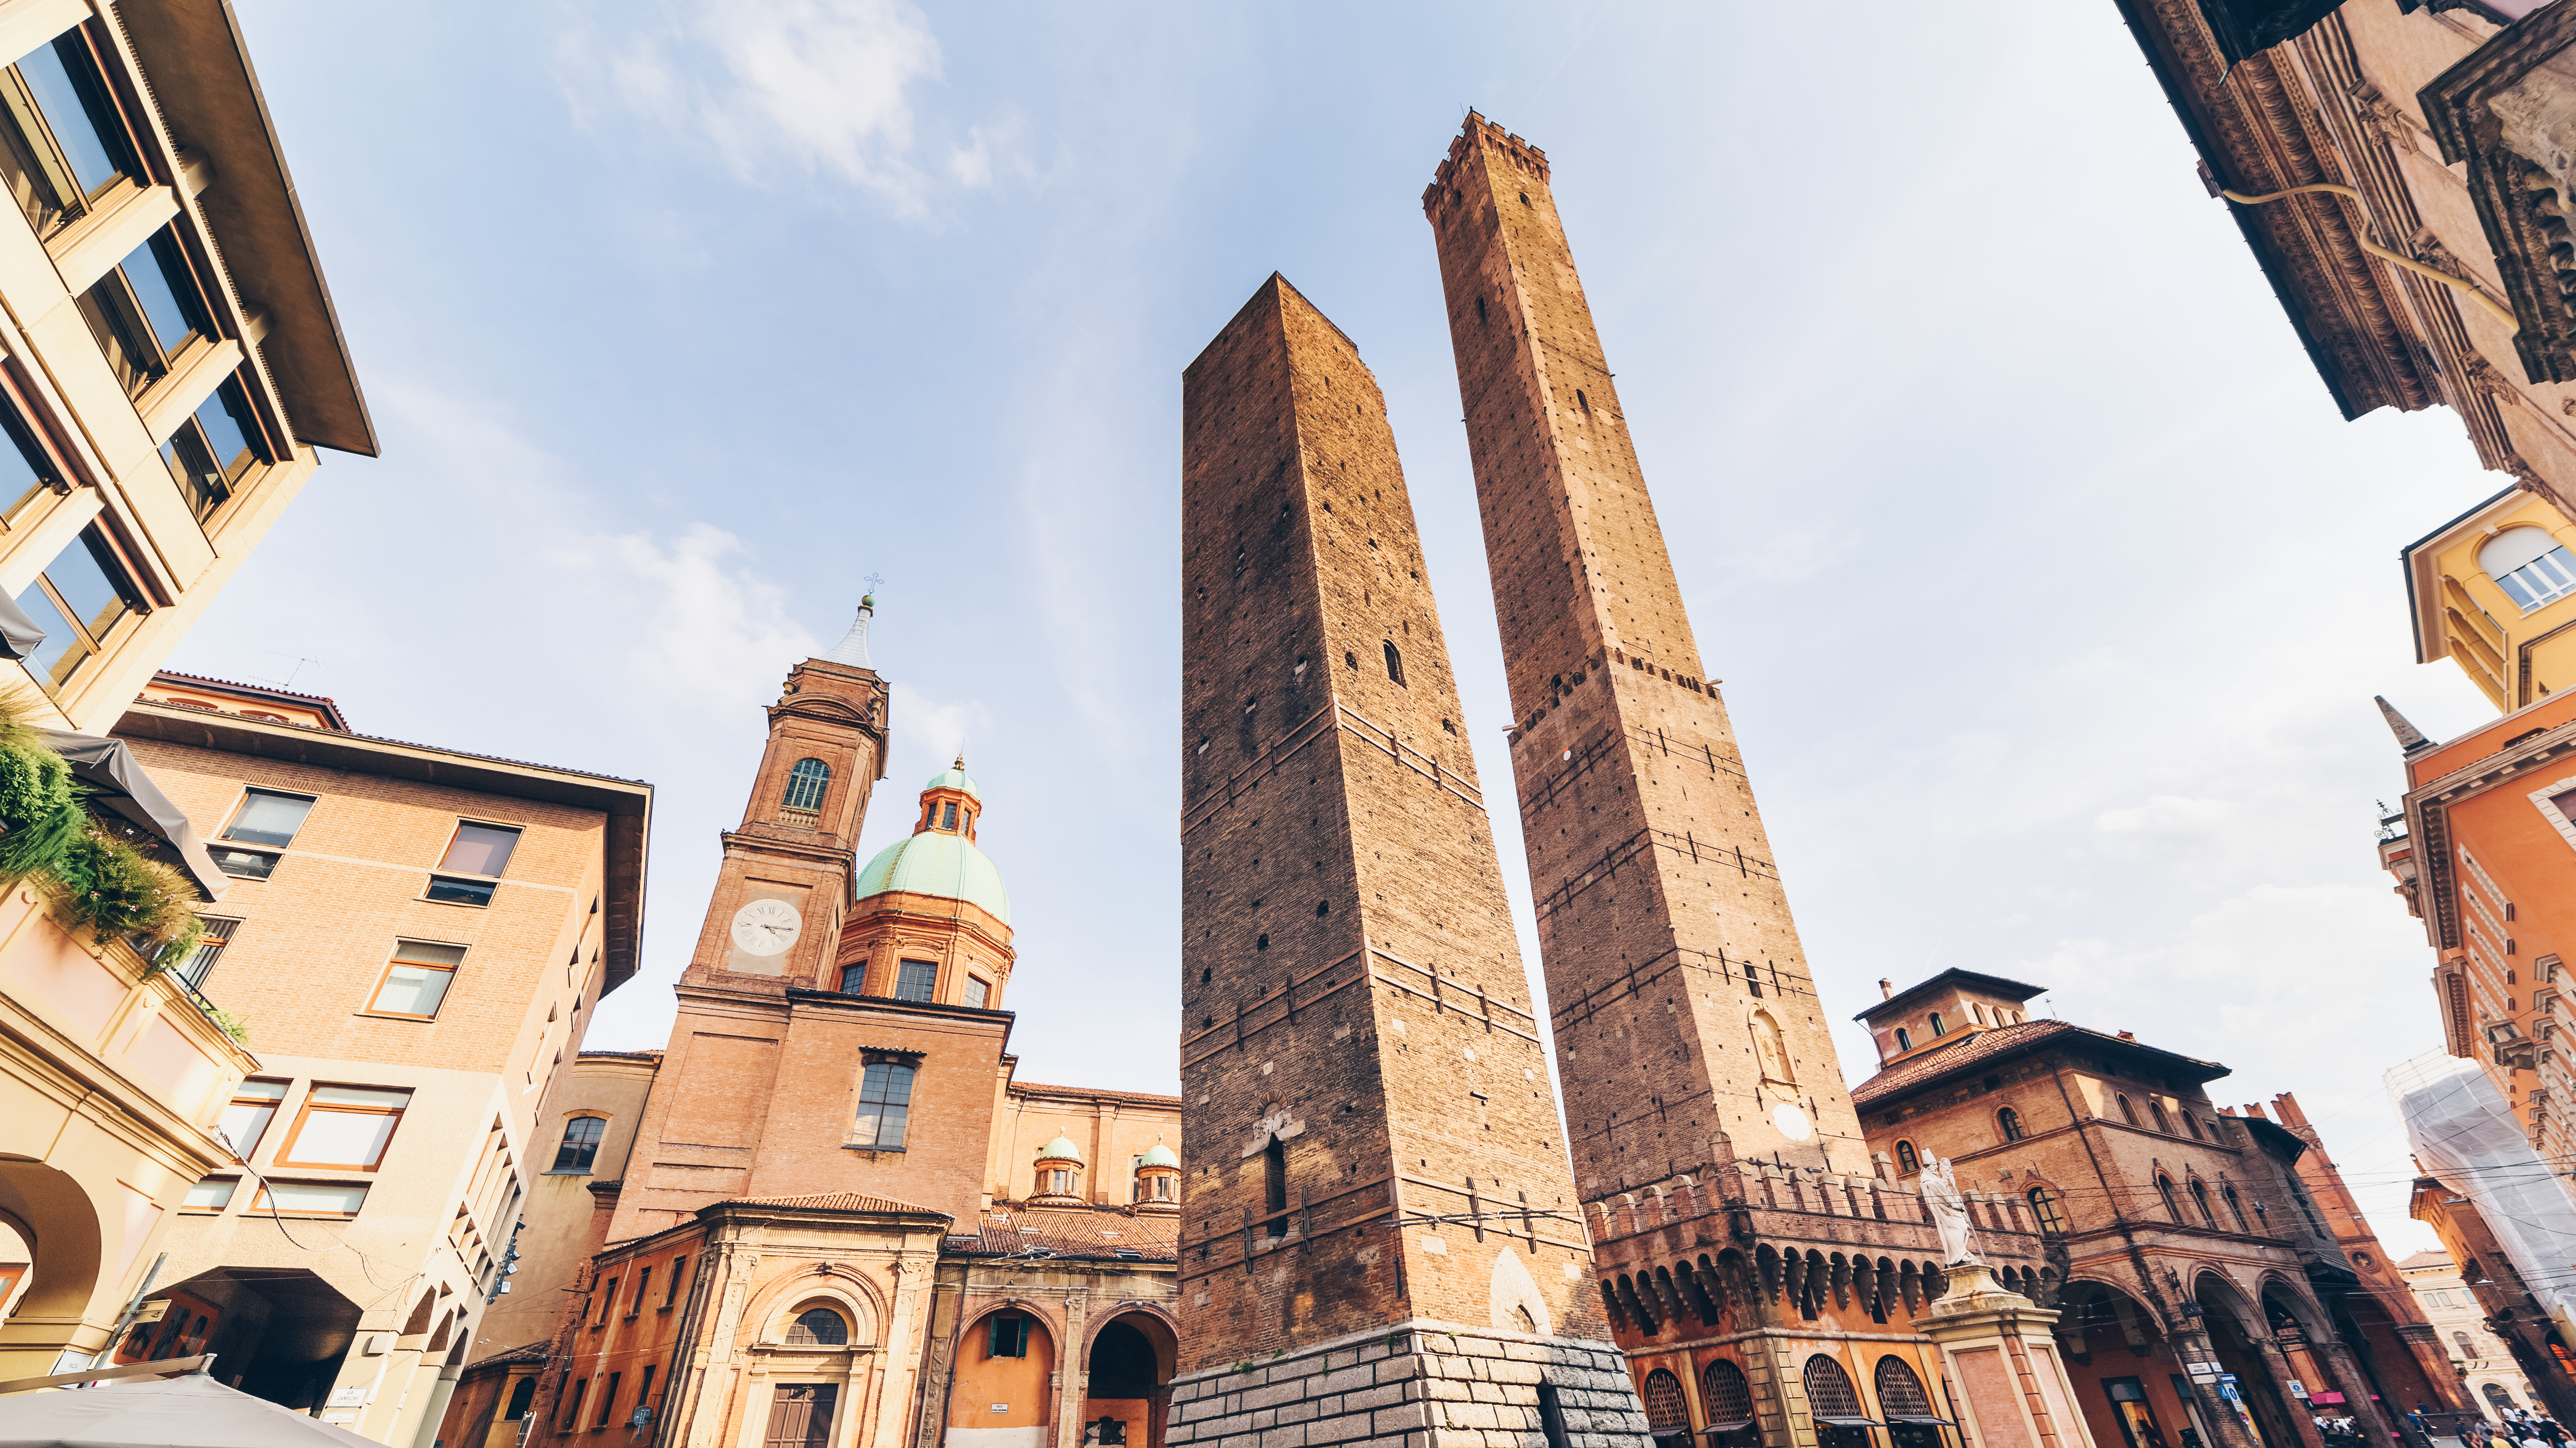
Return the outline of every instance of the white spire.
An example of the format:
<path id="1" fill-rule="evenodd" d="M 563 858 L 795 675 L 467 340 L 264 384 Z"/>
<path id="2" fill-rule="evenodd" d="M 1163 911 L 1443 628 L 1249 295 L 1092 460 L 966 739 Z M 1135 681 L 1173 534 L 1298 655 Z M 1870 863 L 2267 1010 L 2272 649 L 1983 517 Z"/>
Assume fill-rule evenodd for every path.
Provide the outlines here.
<path id="1" fill-rule="evenodd" d="M 868 637 L 869 627 L 873 614 L 873 596 L 867 595 L 860 600 L 851 629 L 841 641 L 821 657 L 826 661 L 862 668 L 874 668 L 869 656 Z"/>

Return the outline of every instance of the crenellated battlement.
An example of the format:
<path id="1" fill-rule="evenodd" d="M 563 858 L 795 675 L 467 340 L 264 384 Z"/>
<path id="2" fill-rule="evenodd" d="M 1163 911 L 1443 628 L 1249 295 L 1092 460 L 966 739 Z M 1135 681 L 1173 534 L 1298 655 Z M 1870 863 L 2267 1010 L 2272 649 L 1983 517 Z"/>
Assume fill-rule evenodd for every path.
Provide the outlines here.
<path id="1" fill-rule="evenodd" d="M 1426 213 L 1435 215 L 1445 200 L 1463 195 L 1452 183 L 1461 164 L 1480 147 L 1507 161 L 1511 165 L 1544 181 L 1549 173 L 1545 152 L 1471 110 L 1444 158 L 1436 167 L 1434 180 L 1422 196 Z"/>

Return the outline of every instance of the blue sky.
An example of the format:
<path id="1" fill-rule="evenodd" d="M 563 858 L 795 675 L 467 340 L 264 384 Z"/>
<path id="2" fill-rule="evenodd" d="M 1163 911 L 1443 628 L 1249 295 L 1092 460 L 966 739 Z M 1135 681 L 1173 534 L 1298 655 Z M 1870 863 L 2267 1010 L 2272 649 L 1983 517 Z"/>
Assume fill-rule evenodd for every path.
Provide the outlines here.
<path id="1" fill-rule="evenodd" d="M 884 576 L 874 657 L 896 685 L 896 743 L 866 847 L 898 835 L 919 782 L 962 746 L 991 810 L 982 840 L 1013 890 L 1023 1079 L 1176 1090 L 1179 370 L 1274 268 L 1352 335 L 1385 387 L 1488 782 L 1505 779 L 1506 702 L 1422 189 L 1468 104 L 1543 146 L 1711 673 L 1722 680 L 1826 999 L 1844 1014 L 1937 968 L 1966 965 L 2049 985 L 2058 1015 L 2234 1066 L 2222 1103 L 2297 1090 L 2394 1250 L 2431 1241 L 2404 1218 L 2405 1151 L 2377 1073 L 2440 1042 L 2422 936 L 2374 865 L 2372 802 L 2402 787 L 2374 692 L 2441 737 L 2484 713 L 2451 666 L 2413 664 L 2394 550 L 2509 481 L 2480 471 L 2449 413 L 2339 420 L 2109 3 L 1887 8 L 1820 38 L 1812 9 L 1749 5 L 914 6 L 827 0 L 372 7 L 238 0 L 386 447 L 381 461 L 334 456 L 172 663 L 332 693 L 364 731 L 653 780 L 659 789 L 644 974 L 600 1009 L 589 1046 L 656 1046 L 778 684 L 793 661 L 837 639 L 868 573 Z M 1867 1075 L 1871 1048 L 1846 1030 L 1847 1074 Z"/>

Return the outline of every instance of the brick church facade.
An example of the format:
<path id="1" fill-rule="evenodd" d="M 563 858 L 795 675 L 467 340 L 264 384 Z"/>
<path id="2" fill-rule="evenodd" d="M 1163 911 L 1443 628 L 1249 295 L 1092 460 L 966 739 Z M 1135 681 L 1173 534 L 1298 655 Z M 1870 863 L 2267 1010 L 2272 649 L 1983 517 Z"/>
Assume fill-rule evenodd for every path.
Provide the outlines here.
<path id="1" fill-rule="evenodd" d="M 958 1448 L 1028 1448 L 1081 1443 L 1157 1448 L 1178 1345 L 1171 1305 L 1180 1177 L 1178 1099 L 1017 1082 L 1005 998 L 1015 961 L 1007 891 L 979 844 L 985 801 L 960 760 L 920 790 L 909 836 L 863 864 L 853 851 L 886 754 L 888 686 L 868 663 L 866 604 L 850 638 L 787 676 L 741 824 L 723 836 L 724 860 L 664 1052 L 586 1054 L 555 1099 L 556 1173 L 588 1177 L 587 1201 L 539 1194 L 524 1239 L 573 1247 L 529 1252 L 512 1284 L 539 1295 L 503 1320 L 544 1335 L 469 1364 L 438 1436 L 454 1448 L 599 1440 L 711 1445 L 948 1443 Z M 588 1216 L 583 1224 L 532 1220 L 543 1211 Z"/>

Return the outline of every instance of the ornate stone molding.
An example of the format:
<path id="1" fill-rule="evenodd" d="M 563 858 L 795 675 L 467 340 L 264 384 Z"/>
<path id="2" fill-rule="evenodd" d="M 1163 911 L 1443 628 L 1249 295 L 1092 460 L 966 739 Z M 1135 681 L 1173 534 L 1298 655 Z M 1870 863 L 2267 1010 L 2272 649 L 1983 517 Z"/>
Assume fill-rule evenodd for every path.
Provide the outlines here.
<path id="1" fill-rule="evenodd" d="M 2468 188 L 2498 264 L 2507 297 L 2519 323 L 2515 346 L 2532 383 L 2576 381 L 2576 189 L 2576 28 L 2576 7 L 2552 5 L 2514 23 L 2424 87 L 2418 99 L 2445 163 L 2465 164 Z"/>

